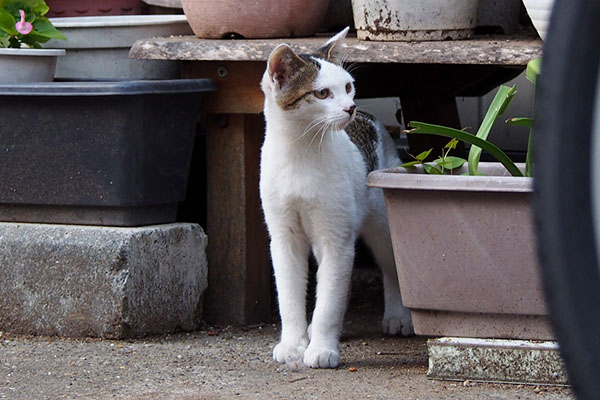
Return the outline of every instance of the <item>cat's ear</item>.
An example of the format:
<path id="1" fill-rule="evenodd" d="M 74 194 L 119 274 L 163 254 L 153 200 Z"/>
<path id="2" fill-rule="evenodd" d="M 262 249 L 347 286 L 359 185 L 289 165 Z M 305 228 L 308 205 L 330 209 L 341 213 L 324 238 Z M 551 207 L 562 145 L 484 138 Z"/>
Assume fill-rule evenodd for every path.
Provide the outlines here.
<path id="1" fill-rule="evenodd" d="M 279 90 L 287 84 L 294 73 L 295 72 L 307 63 L 299 57 L 287 44 L 281 44 L 274 49 L 269 57 L 268 64 L 268 72 L 270 77 L 273 82 L 278 84 Z"/>
<path id="2" fill-rule="evenodd" d="M 347 27 L 338 33 L 327 41 L 317 52 L 317 56 L 328 61 L 335 63 L 340 63 L 341 56 L 341 52 L 342 44 L 349 30 L 349 27 Z"/>

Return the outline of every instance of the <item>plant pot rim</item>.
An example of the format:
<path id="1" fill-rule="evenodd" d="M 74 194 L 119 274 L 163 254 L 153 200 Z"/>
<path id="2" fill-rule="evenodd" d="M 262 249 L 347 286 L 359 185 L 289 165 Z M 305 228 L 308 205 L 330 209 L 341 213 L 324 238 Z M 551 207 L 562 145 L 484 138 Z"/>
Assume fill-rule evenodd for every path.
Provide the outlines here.
<path id="1" fill-rule="evenodd" d="M 184 93 L 213 91 L 217 88 L 211 79 L 174 79 L 172 80 L 120 80 L 82 81 L 48 82 L 18 83 L 0 84 L 0 95 L 5 96 L 95 96 L 118 95 L 131 95 L 165 93 Z"/>
<path id="2" fill-rule="evenodd" d="M 66 17 L 62 17 L 50 18 L 50 20 L 57 29 L 66 28 L 91 28 L 100 27 L 123 26 L 163 25 L 164 24 L 170 24 L 180 22 L 187 22 L 186 16 L 179 14 L 167 15 L 120 15 L 98 16 Z"/>
<path id="3" fill-rule="evenodd" d="M 466 164 L 456 171 L 456 175 L 433 175 L 424 173 L 421 167 L 409 168 L 399 167 L 374 171 L 369 174 L 367 181 L 367 186 L 386 189 L 452 191 L 516 192 L 529 193 L 533 191 L 533 178 L 527 177 L 517 177 L 511 176 L 501 163 L 481 162 L 479 166 L 479 171 L 487 176 L 470 176 L 460 175 L 468 171 Z M 517 164 L 522 171 L 524 164 Z"/>
<path id="4" fill-rule="evenodd" d="M 42 49 L 20 48 L 0 48 L 0 54 L 3 55 L 33 56 L 64 56 L 66 53 L 65 49 Z"/>

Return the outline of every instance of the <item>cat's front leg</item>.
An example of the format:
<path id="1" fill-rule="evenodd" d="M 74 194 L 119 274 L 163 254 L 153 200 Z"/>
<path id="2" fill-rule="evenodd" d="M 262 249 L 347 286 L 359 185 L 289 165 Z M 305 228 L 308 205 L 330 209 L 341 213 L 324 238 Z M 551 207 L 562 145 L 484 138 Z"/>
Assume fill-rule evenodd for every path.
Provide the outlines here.
<path id="1" fill-rule="evenodd" d="M 282 329 L 280 343 L 275 346 L 273 353 L 274 360 L 280 363 L 285 363 L 292 369 L 298 369 L 302 364 L 305 351 L 308 345 L 306 313 L 306 299 L 309 246 L 307 241 L 301 235 L 283 234 L 273 236 L 271 242 L 271 251 L 275 275 Z"/>
<path id="2" fill-rule="evenodd" d="M 341 247 L 329 246 L 322 250 L 316 252 L 319 265 L 317 273 L 317 298 L 311 326 L 310 343 L 304 355 L 304 364 L 312 368 L 337 368 L 340 362 L 339 340 L 341 335 L 344 315 L 347 307 L 354 254 L 354 241 L 350 240 Z"/>

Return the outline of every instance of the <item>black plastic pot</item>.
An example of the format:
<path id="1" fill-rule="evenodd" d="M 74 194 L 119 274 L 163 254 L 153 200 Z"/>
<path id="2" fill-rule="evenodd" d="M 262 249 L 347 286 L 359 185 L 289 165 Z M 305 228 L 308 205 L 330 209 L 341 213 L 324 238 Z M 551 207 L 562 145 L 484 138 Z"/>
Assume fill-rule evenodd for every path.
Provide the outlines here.
<path id="1" fill-rule="evenodd" d="M 134 226 L 175 221 L 177 203 L 184 200 L 201 93 L 215 89 L 212 81 L 200 79 L 155 81 L 79 82 L 61 82 L 0 85 L 0 221 Z"/>

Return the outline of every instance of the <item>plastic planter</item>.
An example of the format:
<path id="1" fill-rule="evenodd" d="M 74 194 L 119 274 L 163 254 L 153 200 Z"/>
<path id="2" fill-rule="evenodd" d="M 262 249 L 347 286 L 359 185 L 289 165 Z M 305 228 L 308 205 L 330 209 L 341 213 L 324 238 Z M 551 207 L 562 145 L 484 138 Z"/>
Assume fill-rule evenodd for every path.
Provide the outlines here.
<path id="1" fill-rule="evenodd" d="M 67 48 L 67 55 L 59 60 L 56 74 L 57 78 L 85 80 L 94 79 L 173 79 L 181 77 L 181 61 L 175 61 L 130 59 L 129 54 L 130 47 L 139 39 L 177 35 L 191 35 L 192 31 L 184 15 L 127 15 L 123 16 L 98 16 L 63 18 L 52 18 L 51 22 L 67 37 L 67 41 L 51 40 L 44 45 L 45 48 Z"/>
<path id="2" fill-rule="evenodd" d="M 58 57 L 65 56 L 65 49 L 38 49 L 16 48 L 0 48 L 0 83 L 29 82 L 49 82 L 54 79 L 56 70 Z"/>
<path id="3" fill-rule="evenodd" d="M 201 93 L 214 89 L 212 81 L 200 79 L 103 82 L 55 82 L 49 83 L 0 85 L 0 165 L 2 178 L 0 182 L 0 221 L 10 221 L 132 226 L 171 222 L 175 221 L 177 204 L 184 199 Z"/>
<path id="4" fill-rule="evenodd" d="M 503 166 L 495 163 L 480 163 L 480 171 L 487 176 L 470 176 L 428 175 L 401 168 L 372 172 L 367 182 L 370 186 L 383 188 L 386 201 L 397 269 L 404 304 L 411 310 L 415 332 L 422 335 L 549 340 L 554 338 L 549 325 L 538 269 L 531 211 L 532 179 L 508 176 Z"/>

